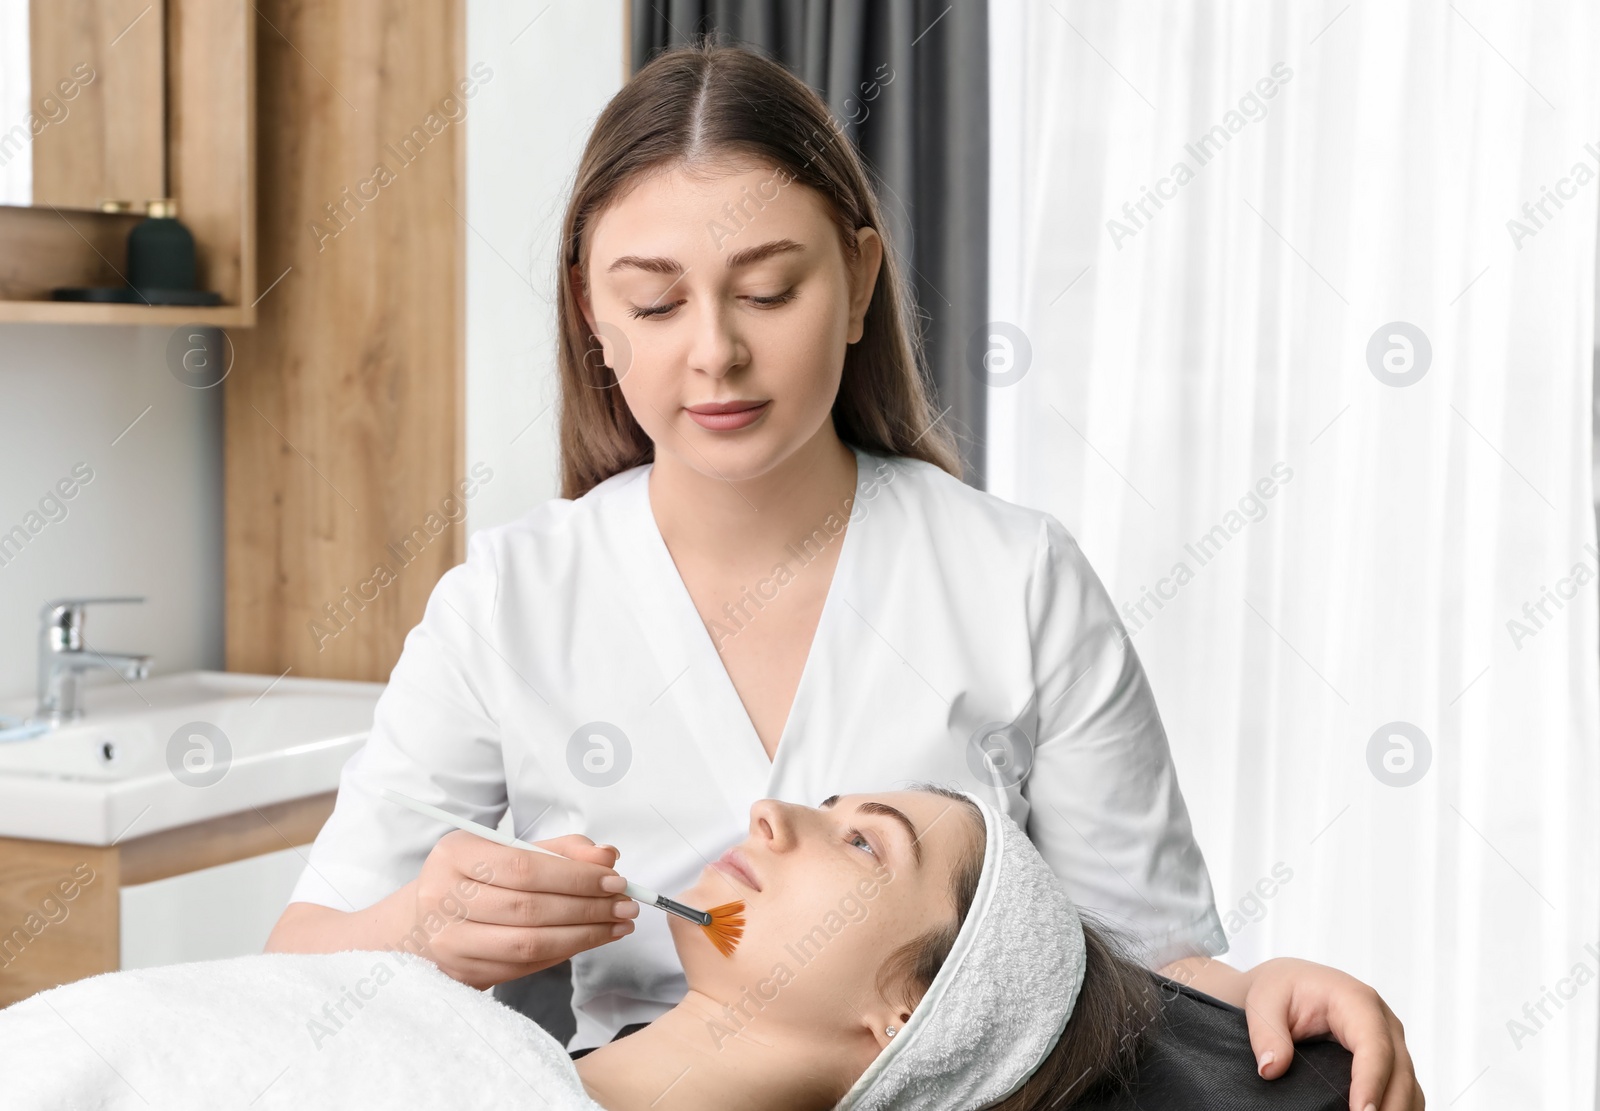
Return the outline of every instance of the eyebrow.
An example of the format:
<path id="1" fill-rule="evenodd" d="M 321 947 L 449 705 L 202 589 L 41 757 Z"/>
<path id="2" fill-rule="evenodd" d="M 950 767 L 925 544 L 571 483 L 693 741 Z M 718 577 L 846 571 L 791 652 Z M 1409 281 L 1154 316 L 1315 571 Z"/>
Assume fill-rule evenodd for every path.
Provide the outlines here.
<path id="1" fill-rule="evenodd" d="M 803 253 L 806 248 L 800 243 L 786 237 L 736 251 L 726 259 L 726 268 L 731 270 L 758 262 L 785 253 Z M 643 256 L 625 255 L 617 258 L 606 268 L 608 274 L 628 267 L 664 275 L 676 275 L 684 272 L 684 267 L 674 259 L 661 256 Z"/>
<path id="2" fill-rule="evenodd" d="M 857 805 L 857 812 L 888 817 L 898 821 L 904 828 L 910 838 L 912 852 L 916 864 L 920 869 L 922 862 L 922 856 L 920 846 L 920 835 L 911 821 L 902 811 L 888 804 L 870 800 Z M 835 805 L 840 796 L 836 794 L 824 800 L 819 806 L 824 809 L 829 809 Z"/>

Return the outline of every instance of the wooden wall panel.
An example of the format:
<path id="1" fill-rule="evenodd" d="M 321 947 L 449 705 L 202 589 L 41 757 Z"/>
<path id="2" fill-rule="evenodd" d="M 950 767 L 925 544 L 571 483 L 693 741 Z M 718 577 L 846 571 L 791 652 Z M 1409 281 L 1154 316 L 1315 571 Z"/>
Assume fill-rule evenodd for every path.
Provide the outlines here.
<path id="1" fill-rule="evenodd" d="M 246 310 L 256 299 L 255 220 L 239 218 L 241 213 L 254 213 L 255 151 L 254 71 L 256 14 L 249 4 L 214 0 L 169 1 L 167 13 L 167 82 L 171 92 L 169 112 L 169 195 L 179 200 L 179 218 L 197 239 L 197 286 L 220 293 L 224 303 Z"/>
<path id="2" fill-rule="evenodd" d="M 255 330 L 234 334 L 235 362 L 225 383 L 226 653 L 229 670 L 385 681 L 439 576 L 464 557 L 461 523 L 429 531 L 464 476 L 463 197 L 464 115 L 452 123 L 450 101 L 466 77 L 463 0 L 396 5 L 376 0 L 262 0 L 257 7 L 257 263 L 260 297 Z M 395 546 L 414 537 L 404 560 Z"/>

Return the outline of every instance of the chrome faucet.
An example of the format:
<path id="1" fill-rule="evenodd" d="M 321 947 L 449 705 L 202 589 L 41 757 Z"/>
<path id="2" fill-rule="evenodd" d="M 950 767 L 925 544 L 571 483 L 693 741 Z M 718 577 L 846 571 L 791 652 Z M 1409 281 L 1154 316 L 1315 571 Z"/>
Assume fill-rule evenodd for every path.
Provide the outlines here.
<path id="1" fill-rule="evenodd" d="M 147 655 L 102 652 L 85 646 L 82 632 L 85 605 L 96 604 L 141 603 L 146 599 L 141 596 L 53 600 L 41 608 L 38 657 L 38 705 L 34 720 L 47 720 L 53 724 L 82 717 L 85 713 L 79 699 L 78 678 L 84 672 L 99 668 L 107 668 L 130 680 L 146 678 L 151 658 Z"/>

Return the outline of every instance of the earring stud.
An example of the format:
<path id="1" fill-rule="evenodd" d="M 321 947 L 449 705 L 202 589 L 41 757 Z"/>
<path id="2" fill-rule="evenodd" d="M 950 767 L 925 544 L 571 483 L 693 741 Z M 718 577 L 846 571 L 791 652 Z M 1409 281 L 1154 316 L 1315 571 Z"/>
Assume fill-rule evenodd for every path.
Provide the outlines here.
<path id="1" fill-rule="evenodd" d="M 891 1025 L 891 1026 L 886 1027 L 886 1035 L 891 1038 L 895 1036 L 898 1031 L 896 1027 Z"/>

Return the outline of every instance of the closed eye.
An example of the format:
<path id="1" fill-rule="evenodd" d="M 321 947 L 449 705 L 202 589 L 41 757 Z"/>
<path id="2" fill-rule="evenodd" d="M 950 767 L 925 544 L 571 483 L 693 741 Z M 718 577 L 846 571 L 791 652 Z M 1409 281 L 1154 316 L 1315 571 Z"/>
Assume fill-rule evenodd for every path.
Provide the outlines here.
<path id="1" fill-rule="evenodd" d="M 670 304 L 662 306 L 640 307 L 630 307 L 629 315 L 637 319 L 659 316 L 669 312 L 675 305 Z"/>
<path id="2" fill-rule="evenodd" d="M 784 293 L 767 297 L 752 296 L 750 300 L 754 303 L 765 307 L 769 307 L 787 303 L 795 298 L 796 292 L 792 288 Z"/>
<path id="3" fill-rule="evenodd" d="M 751 303 L 764 308 L 772 308 L 791 302 L 797 295 L 796 291 L 792 288 L 783 293 L 771 296 L 751 296 L 747 298 Z M 629 315 L 637 319 L 649 318 L 662 316 L 674 309 L 679 302 L 674 302 L 669 304 L 656 306 L 630 306 Z"/>

